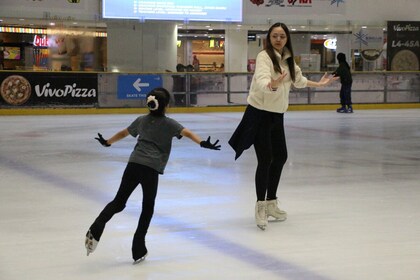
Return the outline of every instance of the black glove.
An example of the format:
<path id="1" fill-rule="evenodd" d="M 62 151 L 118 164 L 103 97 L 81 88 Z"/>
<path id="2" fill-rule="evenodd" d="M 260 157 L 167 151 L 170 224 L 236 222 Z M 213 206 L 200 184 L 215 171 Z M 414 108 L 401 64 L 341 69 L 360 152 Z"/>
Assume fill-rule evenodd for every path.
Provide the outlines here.
<path id="1" fill-rule="evenodd" d="M 107 147 L 111 146 L 111 145 L 107 143 L 107 139 L 106 141 L 100 133 L 98 133 L 98 137 L 95 137 L 95 139 L 99 141 L 101 145 L 105 146 L 103 147 Z"/>
<path id="2" fill-rule="evenodd" d="M 221 145 L 217 145 L 217 144 L 219 141 L 220 140 L 216 140 L 216 142 L 212 144 L 210 141 L 210 136 L 209 136 L 206 141 L 202 141 L 201 140 L 200 145 L 202 148 L 206 148 L 214 150 L 220 150 Z"/>

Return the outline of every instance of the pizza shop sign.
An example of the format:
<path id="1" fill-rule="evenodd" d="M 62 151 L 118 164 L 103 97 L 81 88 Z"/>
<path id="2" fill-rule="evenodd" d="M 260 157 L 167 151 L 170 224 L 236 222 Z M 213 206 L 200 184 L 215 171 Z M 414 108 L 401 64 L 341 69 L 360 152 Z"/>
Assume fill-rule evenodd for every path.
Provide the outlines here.
<path id="1" fill-rule="evenodd" d="M 35 92 L 38 97 L 56 97 L 60 98 L 63 97 L 67 97 L 69 96 L 75 98 L 89 98 L 96 97 L 97 93 L 95 88 L 89 88 L 91 89 L 78 87 L 76 83 L 74 83 L 71 85 L 66 85 L 65 84 L 63 88 L 51 88 L 51 87 L 50 83 L 46 83 L 46 84 L 42 86 L 40 85 L 35 85 Z"/>
<path id="2" fill-rule="evenodd" d="M 418 48 L 420 47 L 420 43 L 419 41 L 409 40 L 401 41 L 403 40 L 392 40 L 391 45 L 391 47 L 395 48 L 395 47 L 399 48 L 403 47 L 410 48 Z"/>

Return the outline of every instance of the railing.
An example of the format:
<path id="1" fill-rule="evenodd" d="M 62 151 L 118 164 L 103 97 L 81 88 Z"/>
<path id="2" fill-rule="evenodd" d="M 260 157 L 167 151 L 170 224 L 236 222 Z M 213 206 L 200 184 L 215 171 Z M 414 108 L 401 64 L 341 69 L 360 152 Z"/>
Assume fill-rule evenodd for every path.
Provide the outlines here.
<path id="1" fill-rule="evenodd" d="M 127 98 L 121 97 L 121 78 L 142 79 L 148 76 L 158 77 L 163 87 L 167 88 L 173 95 L 172 107 L 213 106 L 235 106 L 247 104 L 246 100 L 253 75 L 252 73 L 214 72 L 117 73 L 105 72 L 94 73 L 76 72 L 39 72 L 17 71 L 0 71 L 0 84 L 4 82 L 11 76 L 21 76 L 32 90 L 32 94 L 25 103 L 17 104 L 6 103 L 6 96 L 3 92 L 0 98 L 0 108 L 21 107 L 87 107 L 110 108 L 133 108 L 144 107 L 144 99 L 138 98 Z M 374 103 L 378 104 L 389 103 L 420 103 L 420 72 L 353 72 L 352 101 L 356 104 Z M 339 100 L 340 83 L 338 81 L 325 88 L 316 88 L 294 89 L 290 92 L 289 99 L 290 104 L 338 104 Z M 303 73 L 308 78 L 315 81 L 319 80 L 323 74 L 318 72 Z M 81 95 L 85 91 L 85 95 Z"/>
<path id="2" fill-rule="evenodd" d="M 253 73 L 219 73 L 195 72 L 185 73 L 162 73 L 163 86 L 173 93 L 173 106 L 178 107 L 203 106 L 226 106 L 245 105 Z M 354 72 L 353 77 L 352 98 L 354 103 L 420 103 L 420 72 Z M 338 81 L 325 88 L 316 88 L 294 89 L 290 92 L 289 100 L 291 104 L 337 104 L 339 100 L 340 83 Z M 116 87 L 114 82 L 116 78 L 112 78 L 108 75 L 116 76 L 123 74 L 108 73 L 103 75 L 109 83 L 105 83 L 99 78 L 99 97 L 99 107 L 124 107 L 139 106 L 139 102 L 123 101 L 114 99 Z M 318 81 L 324 73 L 303 73 L 308 79 Z M 101 96 L 108 101 L 103 103 Z"/>
<path id="3" fill-rule="evenodd" d="M 245 105 L 253 73 L 172 73 L 170 74 L 163 74 L 163 85 L 173 93 L 174 100 L 173 105 L 178 107 L 201 106 L 226 106 Z M 352 98 L 353 103 L 420 103 L 420 72 L 355 72 L 353 75 Z M 290 104 L 337 104 L 339 101 L 339 93 L 341 85 L 338 80 L 327 87 L 319 88 L 292 89 L 289 96 L 289 100 Z M 303 73 L 307 78 L 312 80 L 317 81 L 322 77 L 323 73 L 310 73 Z"/>

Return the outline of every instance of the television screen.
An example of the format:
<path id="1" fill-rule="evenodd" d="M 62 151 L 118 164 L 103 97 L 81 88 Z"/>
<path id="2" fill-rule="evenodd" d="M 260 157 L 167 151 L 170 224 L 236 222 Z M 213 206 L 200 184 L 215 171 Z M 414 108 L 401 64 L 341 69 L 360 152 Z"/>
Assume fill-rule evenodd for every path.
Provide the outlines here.
<path id="1" fill-rule="evenodd" d="M 173 1 L 163 0 L 102 0 L 102 14 L 103 18 L 125 19 L 154 20 L 170 20 L 193 21 L 210 21 L 233 22 L 242 22 L 242 0 L 193 0 L 171 0 Z"/>
<path id="2" fill-rule="evenodd" d="M 4 59 L 15 60 L 20 60 L 21 58 L 21 48 L 19 47 L 7 47 L 7 46 L 3 48 Z"/>

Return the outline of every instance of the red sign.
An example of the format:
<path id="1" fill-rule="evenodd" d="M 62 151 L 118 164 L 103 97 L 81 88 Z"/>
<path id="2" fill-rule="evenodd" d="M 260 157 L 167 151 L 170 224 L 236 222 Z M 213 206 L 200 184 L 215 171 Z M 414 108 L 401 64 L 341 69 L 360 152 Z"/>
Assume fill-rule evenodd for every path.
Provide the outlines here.
<path id="1" fill-rule="evenodd" d="M 36 47 L 48 47 L 48 37 L 45 35 L 35 35 L 34 38 L 33 45 Z"/>

